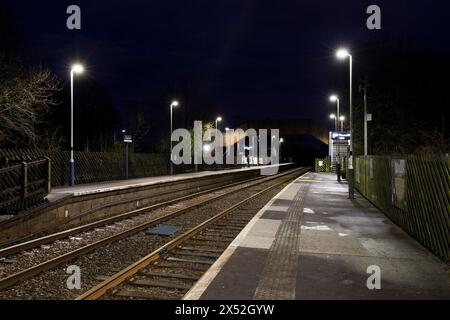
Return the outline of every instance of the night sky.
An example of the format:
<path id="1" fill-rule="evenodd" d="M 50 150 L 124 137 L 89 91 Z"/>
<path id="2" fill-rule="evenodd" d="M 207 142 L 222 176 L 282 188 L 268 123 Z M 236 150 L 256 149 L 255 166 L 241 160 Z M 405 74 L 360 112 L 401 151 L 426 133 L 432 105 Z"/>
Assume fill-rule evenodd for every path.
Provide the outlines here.
<path id="1" fill-rule="evenodd" d="M 84 76 L 94 79 L 106 88 L 116 108 L 123 109 L 129 101 L 136 101 L 151 108 L 168 107 L 151 105 L 152 98 L 162 90 L 166 91 L 180 79 L 191 82 L 205 95 L 215 102 L 218 111 L 230 125 L 237 125 L 247 119 L 280 118 L 310 118 L 330 126 L 327 116 L 330 110 L 328 95 L 333 91 L 345 93 L 347 65 L 334 59 L 334 49 L 344 44 L 351 49 L 374 37 L 391 36 L 410 42 L 414 46 L 449 52 L 450 48 L 448 38 L 450 6 L 448 1 L 408 1 L 404 0 L 386 1 L 294 1 L 290 0 L 276 1 L 247 0 L 185 1 L 166 0 L 154 1 L 48 1 L 34 1 L 16 0 L 14 4 L 17 25 L 27 37 L 33 52 L 33 60 L 64 76 L 71 62 L 77 60 L 83 62 L 88 70 Z M 82 12 L 82 31 L 69 31 L 66 27 L 66 7 L 71 4 L 80 5 Z M 366 9 L 371 3 L 382 7 L 382 31 L 369 31 L 366 27 Z M 358 50 L 355 54 L 355 69 L 363 61 L 365 52 Z"/>

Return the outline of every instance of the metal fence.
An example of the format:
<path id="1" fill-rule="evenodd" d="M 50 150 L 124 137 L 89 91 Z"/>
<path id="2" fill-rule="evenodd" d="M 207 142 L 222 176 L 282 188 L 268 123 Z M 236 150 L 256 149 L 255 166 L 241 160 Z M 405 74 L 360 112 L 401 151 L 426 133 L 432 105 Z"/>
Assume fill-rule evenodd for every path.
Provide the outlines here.
<path id="1" fill-rule="evenodd" d="M 124 155 L 120 153 L 92 152 L 74 151 L 75 169 L 75 179 L 77 184 L 124 179 L 125 169 L 125 164 Z M 69 184 L 69 170 L 70 152 L 65 151 L 23 150 L 0 149 L 0 168 L 13 165 L 25 161 L 32 161 L 46 157 L 50 158 L 52 163 L 52 169 L 51 182 L 52 186 L 60 186 Z M 129 178 L 136 178 L 149 176 L 162 175 L 167 174 L 167 168 L 168 158 L 158 154 L 145 154 L 129 153 Z"/>
<path id="2" fill-rule="evenodd" d="M 394 222 L 427 248 L 445 261 L 450 262 L 450 160 L 448 156 L 384 156 L 362 157 L 356 158 L 355 173 L 355 186 L 361 193 L 382 211 Z"/>
<path id="3" fill-rule="evenodd" d="M 39 204 L 43 199 L 51 190 L 51 162 L 49 158 L 31 162 L 26 162 L 8 167 L 2 168 L 0 170 L 0 214 L 15 214 L 23 210 L 33 206 Z"/>

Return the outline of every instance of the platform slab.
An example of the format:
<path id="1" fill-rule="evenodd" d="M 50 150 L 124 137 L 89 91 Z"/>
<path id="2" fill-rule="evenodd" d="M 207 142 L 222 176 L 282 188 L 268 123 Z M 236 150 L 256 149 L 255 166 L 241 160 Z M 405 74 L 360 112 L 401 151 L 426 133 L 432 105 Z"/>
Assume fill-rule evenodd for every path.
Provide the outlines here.
<path id="1" fill-rule="evenodd" d="M 76 185 L 71 187 L 67 186 L 53 188 L 52 192 L 49 196 L 51 200 L 59 198 L 69 194 L 73 196 L 79 196 L 114 191 L 147 186 L 161 183 L 165 183 L 211 176 L 224 174 L 232 172 L 239 172 L 253 170 L 259 170 L 270 167 L 270 166 L 249 167 L 212 171 L 205 171 L 180 174 L 142 178 L 123 180 L 108 181 L 95 183 Z M 279 164 L 280 167 L 292 165 L 290 162 L 286 164 Z"/>
<path id="2" fill-rule="evenodd" d="M 242 300 L 271 299 L 275 300 L 346 299 L 366 300 L 371 299 L 450 299 L 450 266 L 442 262 L 399 228 L 361 196 L 357 193 L 355 201 L 347 199 L 348 186 L 337 182 L 334 176 L 326 174 L 309 173 L 291 184 L 281 192 L 258 213 L 218 260 L 188 293 L 184 299 L 219 300 L 233 299 Z M 381 290 L 369 290 L 367 286 L 369 266 L 378 266 L 381 270 Z"/>

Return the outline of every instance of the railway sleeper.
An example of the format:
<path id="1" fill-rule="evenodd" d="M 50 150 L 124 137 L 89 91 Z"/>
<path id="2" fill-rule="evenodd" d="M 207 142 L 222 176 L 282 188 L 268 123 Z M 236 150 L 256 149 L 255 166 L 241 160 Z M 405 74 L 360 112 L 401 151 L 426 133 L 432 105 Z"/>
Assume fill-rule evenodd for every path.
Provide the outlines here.
<path id="1" fill-rule="evenodd" d="M 179 248 L 184 250 L 195 251 L 208 252 L 219 253 L 219 254 L 223 253 L 224 250 L 222 249 L 218 249 L 206 247 L 202 247 L 184 246 L 180 246 Z"/>
<path id="2" fill-rule="evenodd" d="M 174 261 L 170 262 L 161 262 L 156 265 L 156 264 L 151 266 L 154 268 L 168 269 L 177 270 L 184 270 L 189 269 L 190 271 L 194 271 L 205 272 L 209 267 L 209 265 L 191 265 L 187 266 L 185 265 L 187 264 L 179 262 Z"/>
<path id="3" fill-rule="evenodd" d="M 141 275 L 152 277 L 171 278 L 185 280 L 197 281 L 200 277 L 200 276 L 187 275 L 185 274 L 169 273 L 157 272 L 146 270 L 144 270 L 138 273 Z"/>
<path id="4" fill-rule="evenodd" d="M 214 232 L 213 231 L 200 235 L 203 237 L 205 237 L 212 240 L 212 241 L 216 241 L 216 239 L 221 239 L 228 242 L 229 243 L 233 241 L 236 238 L 237 234 L 238 233 L 230 234 L 232 233 L 228 233 Z"/>
<path id="5" fill-rule="evenodd" d="M 178 256 L 183 256 L 198 257 L 213 258 L 217 259 L 216 258 L 220 257 L 220 254 L 207 252 L 190 252 L 187 250 L 175 250 L 171 252 L 171 253 Z"/>
<path id="6" fill-rule="evenodd" d="M 181 290 L 186 290 L 190 289 L 192 285 L 169 281 L 150 280 L 146 279 L 137 279 L 133 281 L 130 280 L 130 284 L 138 286 L 147 287 L 156 287 Z"/>
<path id="7" fill-rule="evenodd" d="M 219 226 L 221 225 L 216 225 L 209 228 L 207 229 L 209 230 L 226 231 L 228 230 L 233 231 L 241 231 L 243 227 L 237 226 L 227 225 Z"/>
<path id="8" fill-rule="evenodd" d="M 176 300 L 180 299 L 178 297 L 170 296 L 164 296 L 152 294 L 144 291 L 137 290 L 121 289 L 111 295 L 122 298 L 138 299 L 145 300 Z"/>
<path id="9" fill-rule="evenodd" d="M 168 257 L 164 259 L 172 262 L 183 262 L 195 264 L 204 265 L 211 265 L 215 262 L 211 261 L 205 260 L 189 259 L 173 257 Z"/>
<path id="10" fill-rule="evenodd" d="M 228 245 L 234 238 L 230 239 L 224 239 L 224 237 L 219 237 L 205 236 L 201 235 L 199 236 L 194 237 L 196 238 L 192 238 L 195 240 L 208 241 L 212 242 L 225 243 Z"/>

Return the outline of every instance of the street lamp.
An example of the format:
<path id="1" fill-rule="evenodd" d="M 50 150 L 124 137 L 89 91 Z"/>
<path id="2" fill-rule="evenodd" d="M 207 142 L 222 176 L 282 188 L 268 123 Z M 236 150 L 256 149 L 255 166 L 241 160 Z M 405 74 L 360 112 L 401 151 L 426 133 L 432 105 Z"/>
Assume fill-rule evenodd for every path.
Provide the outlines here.
<path id="1" fill-rule="evenodd" d="M 205 144 L 203 147 L 203 149 L 204 151 L 209 152 L 211 150 L 211 146 L 209 144 Z"/>
<path id="2" fill-rule="evenodd" d="M 346 117 L 344 116 L 340 116 L 339 121 L 340 119 L 341 130 L 344 131 L 344 123 L 346 119 Z"/>
<path id="3" fill-rule="evenodd" d="M 345 116 L 340 116 L 339 121 L 340 119 L 341 125 L 341 130 L 344 131 L 344 126 Z"/>
<path id="4" fill-rule="evenodd" d="M 75 168 L 74 163 L 73 144 L 73 119 L 74 97 L 73 86 L 74 78 L 74 74 L 80 74 L 84 72 L 84 68 L 81 64 L 75 63 L 77 64 L 72 65 L 70 73 L 71 89 L 71 142 L 70 149 L 71 147 L 70 169 L 70 186 L 74 186 L 75 184 Z"/>
<path id="5" fill-rule="evenodd" d="M 336 116 L 338 120 L 340 117 L 340 101 L 338 96 L 336 95 L 331 95 L 330 97 L 330 101 L 332 102 L 336 102 L 337 104 L 337 114 Z M 337 127 L 337 131 L 341 131 L 344 129 L 339 129 L 339 127 Z"/>
<path id="6" fill-rule="evenodd" d="M 172 148 L 173 146 L 171 136 L 172 136 L 173 128 L 173 107 L 175 107 L 179 106 L 179 102 L 176 100 L 175 100 L 171 102 L 170 107 L 170 175 L 173 175 L 173 169 L 172 152 Z"/>
<path id="7" fill-rule="evenodd" d="M 353 66 L 353 58 L 347 49 L 339 49 L 336 53 L 337 58 L 341 60 L 349 58 L 349 73 L 350 77 L 349 98 L 349 106 L 350 120 L 349 118 L 350 126 L 350 151 L 348 165 L 349 199 L 354 199 L 354 173 L 353 160 L 354 144 L 353 137 L 354 139 L 353 128 L 353 121 L 352 98 L 352 88 Z"/>
<path id="8" fill-rule="evenodd" d="M 215 121 L 216 137 L 216 142 L 218 138 L 218 122 L 221 122 L 222 121 L 222 117 L 218 116 L 220 117 L 217 117 Z M 216 145 L 218 146 L 217 142 Z"/>
<path id="9" fill-rule="evenodd" d="M 331 114 L 330 117 L 330 119 L 334 120 L 335 124 L 335 130 L 337 131 L 338 122 L 337 118 L 335 114 Z"/>

